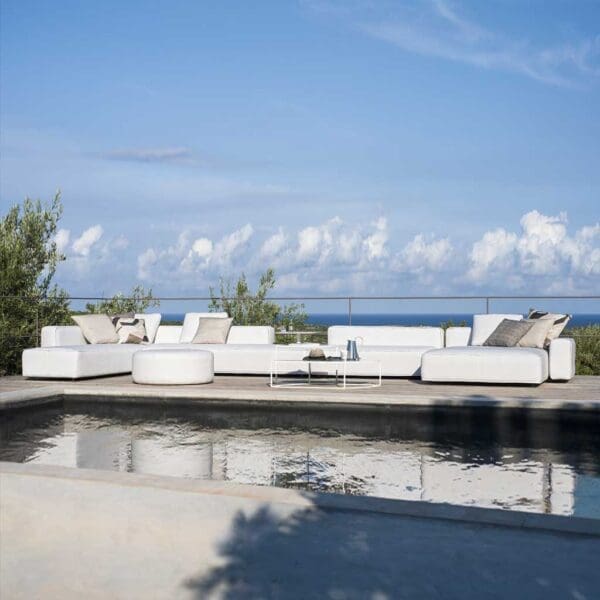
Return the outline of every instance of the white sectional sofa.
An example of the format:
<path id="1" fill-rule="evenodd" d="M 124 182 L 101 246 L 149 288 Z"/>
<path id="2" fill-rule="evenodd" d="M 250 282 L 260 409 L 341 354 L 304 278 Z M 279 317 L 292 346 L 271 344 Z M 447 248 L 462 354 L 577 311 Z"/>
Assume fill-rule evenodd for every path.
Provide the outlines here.
<path id="1" fill-rule="evenodd" d="M 575 342 L 568 338 L 554 339 L 548 348 L 483 347 L 481 339 L 473 339 L 473 330 L 468 327 L 450 327 L 445 332 L 438 327 L 363 326 L 336 326 L 328 328 L 328 342 L 324 349 L 326 353 L 333 354 L 345 349 L 348 339 L 357 339 L 359 353 L 364 362 L 353 364 L 352 375 L 373 376 L 378 375 L 380 362 L 383 377 L 419 377 L 426 382 L 460 382 L 538 384 L 546 380 L 568 381 L 575 375 Z M 41 338 L 41 347 L 25 350 L 23 354 L 23 374 L 26 378 L 71 379 L 131 373 L 134 354 L 150 348 L 187 348 L 210 351 L 214 357 L 214 373 L 219 374 L 269 374 L 274 358 L 300 360 L 307 355 L 310 344 L 275 345 L 275 329 L 261 326 L 232 326 L 226 344 L 201 344 L 181 343 L 183 326 L 160 326 L 157 330 L 154 342 L 148 345 L 128 344 L 87 344 L 78 326 L 43 327 Z M 317 372 L 331 372 L 337 368 L 335 364 L 323 362 Z M 299 364 L 290 364 L 290 372 L 299 371 Z M 516 319 L 523 318 L 519 315 L 511 316 Z M 477 336 L 482 337 L 481 327 Z"/>

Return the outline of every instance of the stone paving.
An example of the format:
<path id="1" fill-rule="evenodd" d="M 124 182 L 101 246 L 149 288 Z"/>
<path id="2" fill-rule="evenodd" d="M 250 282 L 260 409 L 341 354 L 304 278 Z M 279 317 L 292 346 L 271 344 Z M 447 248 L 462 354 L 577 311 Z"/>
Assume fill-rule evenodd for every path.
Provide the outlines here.
<path id="1" fill-rule="evenodd" d="M 600 536 L 560 532 L 442 519 L 371 510 L 369 504 L 377 499 L 352 498 L 337 506 L 337 497 L 289 490 L 129 474 L 0 463 L 0 598 L 124 598 L 182 598 L 381 599 L 410 598 L 479 599 L 597 599 L 600 588 Z M 509 517 L 511 511 L 492 511 Z"/>

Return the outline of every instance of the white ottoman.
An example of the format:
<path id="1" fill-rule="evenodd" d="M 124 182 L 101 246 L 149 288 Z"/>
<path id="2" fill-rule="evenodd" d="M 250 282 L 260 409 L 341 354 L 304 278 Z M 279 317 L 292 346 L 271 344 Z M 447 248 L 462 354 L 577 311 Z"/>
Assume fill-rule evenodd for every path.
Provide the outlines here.
<path id="1" fill-rule="evenodd" d="M 212 352 L 197 349 L 163 349 L 147 349 L 137 351 L 133 356 L 132 374 L 134 383 L 143 384 L 162 384 L 166 385 L 183 384 L 203 384 L 212 382 L 214 377 L 214 358 Z"/>

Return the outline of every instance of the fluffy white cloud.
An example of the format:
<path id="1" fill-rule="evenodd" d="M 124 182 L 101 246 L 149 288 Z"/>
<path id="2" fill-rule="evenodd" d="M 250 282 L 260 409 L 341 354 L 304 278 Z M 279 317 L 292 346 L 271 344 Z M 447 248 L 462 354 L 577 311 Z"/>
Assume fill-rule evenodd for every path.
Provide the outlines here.
<path id="1" fill-rule="evenodd" d="M 216 264 L 223 265 L 229 264 L 235 254 L 245 248 L 254 232 L 253 228 L 251 224 L 246 224 L 241 228 L 224 237 L 215 244 L 214 251 L 211 258 Z"/>
<path id="2" fill-rule="evenodd" d="M 163 249 L 148 248 L 138 256 L 138 277 L 143 280 L 151 280 L 157 277 L 163 277 L 169 280 L 188 277 L 190 273 L 198 273 L 202 272 L 222 274 L 220 269 L 227 269 L 235 258 L 243 255 L 248 243 L 253 236 L 254 230 L 249 223 L 214 242 L 207 237 L 192 239 L 189 231 L 183 231 L 178 237 L 176 243 Z"/>
<path id="3" fill-rule="evenodd" d="M 447 264 L 451 257 L 453 249 L 452 245 L 448 238 L 434 239 L 429 240 L 424 234 L 417 234 L 404 248 L 397 257 L 396 264 L 397 271 L 406 271 L 419 274 L 428 271 L 441 271 Z"/>
<path id="4" fill-rule="evenodd" d="M 388 240 L 387 220 L 383 217 L 376 220 L 368 229 L 357 227 L 347 227 L 339 217 L 335 217 L 318 226 L 308 226 L 297 233 L 297 247 L 293 250 L 292 255 L 296 264 L 315 265 L 350 265 L 359 266 L 369 262 L 384 258 L 388 254 L 386 245 Z"/>
<path id="5" fill-rule="evenodd" d="M 153 277 L 153 266 L 157 263 L 159 256 L 155 250 L 150 247 L 138 256 L 137 260 L 138 272 L 137 271 L 138 277 L 142 280 L 151 280 Z"/>
<path id="6" fill-rule="evenodd" d="M 470 257 L 471 266 L 468 274 L 470 279 L 477 281 L 481 279 L 490 271 L 495 269 L 500 270 L 505 270 L 509 268 L 513 265 L 514 257 L 514 253 L 517 243 L 517 235 L 506 231 L 501 228 L 486 232 L 481 239 L 473 244 Z"/>
<path id="7" fill-rule="evenodd" d="M 260 257 L 268 260 L 277 258 L 285 248 L 288 242 L 288 237 L 281 226 L 276 233 L 272 235 L 263 242 L 260 251 Z"/>
<path id="8" fill-rule="evenodd" d="M 521 230 L 518 234 L 501 229 L 486 232 L 481 239 L 474 243 L 471 251 L 468 278 L 475 283 L 485 283 L 503 273 L 508 274 L 510 278 L 505 282 L 512 287 L 522 287 L 526 281 L 535 282 L 537 278 L 547 279 L 551 277 L 567 278 L 575 276 L 586 277 L 600 273 L 600 224 L 583 227 L 570 236 L 567 229 L 567 217 L 565 213 L 554 216 L 548 216 L 534 210 L 524 214 L 520 221 Z M 557 291 L 555 283 L 551 283 Z"/>
<path id="9" fill-rule="evenodd" d="M 56 233 L 54 240 L 55 241 L 58 252 L 63 253 L 67 250 L 69 244 L 70 238 L 70 231 L 67 229 L 59 229 Z"/>
<path id="10" fill-rule="evenodd" d="M 87 257 L 90 253 L 91 248 L 100 240 L 103 234 L 103 228 L 99 225 L 94 225 L 83 232 L 73 243 L 72 248 L 75 253 L 80 256 Z"/>
<path id="11" fill-rule="evenodd" d="M 374 223 L 375 231 L 365 239 L 364 246 L 368 260 L 374 260 L 383 258 L 387 255 L 386 244 L 388 240 L 387 225 L 387 219 L 381 217 Z"/>
<path id="12" fill-rule="evenodd" d="M 192 245 L 191 251 L 197 256 L 201 258 L 208 258 L 212 254 L 213 250 L 213 244 L 211 240 L 207 238 L 197 238 Z"/>

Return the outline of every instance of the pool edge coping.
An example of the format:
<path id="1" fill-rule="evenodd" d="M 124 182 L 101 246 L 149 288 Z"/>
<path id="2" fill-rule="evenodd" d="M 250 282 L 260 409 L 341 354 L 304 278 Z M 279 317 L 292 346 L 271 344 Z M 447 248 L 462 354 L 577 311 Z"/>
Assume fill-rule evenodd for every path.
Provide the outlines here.
<path id="1" fill-rule="evenodd" d="M 439 503 L 315 492 L 301 492 L 296 490 L 271 486 L 259 486 L 223 481 L 208 481 L 175 477 L 87 469 L 0 461 L 0 476 L 40 477 L 83 482 L 97 482 L 121 486 L 162 489 L 178 493 L 190 493 L 203 495 L 236 497 L 261 502 L 295 505 L 300 509 L 315 509 L 373 513 L 377 514 L 413 518 L 442 520 L 477 525 L 505 527 L 554 533 L 600 537 L 600 519 L 557 515 Z"/>

